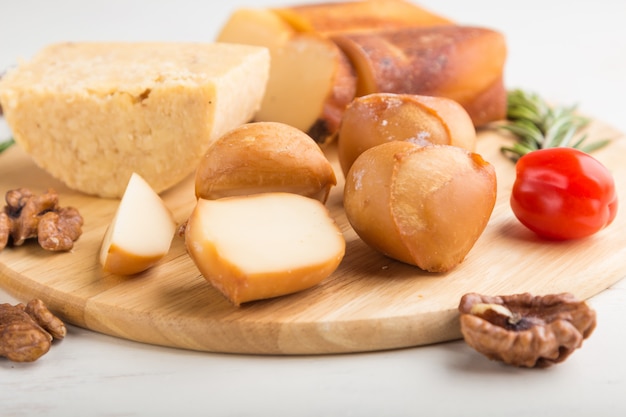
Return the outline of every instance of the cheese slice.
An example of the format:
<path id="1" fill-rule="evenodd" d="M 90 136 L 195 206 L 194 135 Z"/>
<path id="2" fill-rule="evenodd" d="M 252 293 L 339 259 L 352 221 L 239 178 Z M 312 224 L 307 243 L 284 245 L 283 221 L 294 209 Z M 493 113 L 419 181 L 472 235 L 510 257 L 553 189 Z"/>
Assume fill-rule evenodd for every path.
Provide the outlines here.
<path id="1" fill-rule="evenodd" d="M 250 301 L 275 297 L 297 292 L 315 286 L 333 273 L 345 255 L 345 239 L 327 209 L 320 201 L 296 194 L 277 192 L 266 193 L 209 200 L 200 199 L 190 217 L 185 230 L 185 241 L 188 252 L 203 276 L 235 305 Z"/>
<path id="2" fill-rule="evenodd" d="M 140 174 L 157 193 L 176 184 L 193 171 L 212 141 L 231 129 L 252 119 L 258 110 L 265 91 L 269 72 L 269 54 L 266 48 L 256 46 L 214 43 L 87 43 L 54 44 L 44 49 L 31 60 L 20 65 L 0 80 L 0 102 L 15 140 L 31 155 L 37 164 L 71 188 L 87 193 L 107 197 L 121 197 L 133 172 Z"/>

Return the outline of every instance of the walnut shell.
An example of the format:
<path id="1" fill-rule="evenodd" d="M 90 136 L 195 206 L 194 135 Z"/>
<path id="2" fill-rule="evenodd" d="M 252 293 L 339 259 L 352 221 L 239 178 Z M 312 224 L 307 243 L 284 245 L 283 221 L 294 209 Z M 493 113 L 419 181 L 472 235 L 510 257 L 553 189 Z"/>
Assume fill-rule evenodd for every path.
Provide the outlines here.
<path id="1" fill-rule="evenodd" d="M 572 294 L 566 293 L 536 296 L 527 293 L 505 296 L 492 297 L 474 293 L 464 294 L 459 304 L 461 331 L 466 342 L 472 347 L 492 360 L 498 360 L 510 365 L 521 367 L 533 367 L 544 368 L 563 361 L 576 349 L 582 346 L 583 340 L 589 337 L 596 325 L 596 313 L 583 301 L 577 300 Z"/>

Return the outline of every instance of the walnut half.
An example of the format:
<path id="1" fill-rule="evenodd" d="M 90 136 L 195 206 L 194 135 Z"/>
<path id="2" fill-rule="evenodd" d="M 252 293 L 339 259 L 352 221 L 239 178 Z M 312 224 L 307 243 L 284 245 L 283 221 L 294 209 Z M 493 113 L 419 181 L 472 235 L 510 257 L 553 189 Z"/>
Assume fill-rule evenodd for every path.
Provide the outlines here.
<path id="1" fill-rule="evenodd" d="M 27 239 L 36 238 L 43 249 L 51 251 L 67 251 L 72 249 L 74 243 L 82 233 L 83 219 L 78 210 L 72 207 L 59 207 L 57 193 L 53 190 L 37 195 L 25 187 L 7 191 L 5 198 L 7 204 L 0 213 L 0 251 L 11 242 L 15 246 L 22 245 Z"/>
<path id="2" fill-rule="evenodd" d="M 19 362 L 32 362 L 48 352 L 54 339 L 60 340 L 66 336 L 66 328 L 64 323 L 50 311 L 40 299 L 34 299 L 25 305 L 20 303 L 14 306 L 7 303 L 0 305 L 0 355 L 12 361 Z"/>
<path id="3" fill-rule="evenodd" d="M 585 302 L 577 300 L 572 294 L 566 293 L 538 296 L 527 293 L 505 296 L 487 296 L 473 293 L 463 295 L 459 305 L 461 331 L 466 342 L 476 350 L 493 360 L 498 360 L 510 365 L 521 367 L 533 367 L 544 368 L 563 361 L 576 349 L 581 347 L 583 340 L 589 337 L 596 325 L 596 314 Z"/>

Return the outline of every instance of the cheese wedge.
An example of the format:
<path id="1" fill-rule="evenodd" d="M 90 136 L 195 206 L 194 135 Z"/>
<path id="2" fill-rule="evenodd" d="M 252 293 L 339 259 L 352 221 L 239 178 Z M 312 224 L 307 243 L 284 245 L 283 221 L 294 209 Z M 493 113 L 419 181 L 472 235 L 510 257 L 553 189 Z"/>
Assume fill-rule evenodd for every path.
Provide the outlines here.
<path id="1" fill-rule="evenodd" d="M 255 46 L 212 43 L 87 43 L 54 44 L 44 49 L 31 60 L 20 65 L 0 80 L 0 100 L 6 119 L 15 139 L 33 158 L 38 165 L 73 189 L 105 197 L 121 197 L 132 173 L 137 172 L 158 193 L 178 183 L 193 171 L 213 140 L 231 129 L 252 119 L 258 110 L 265 90 L 269 72 L 269 54 L 267 49 Z"/>
<path id="2" fill-rule="evenodd" d="M 333 273 L 343 258 L 345 251 L 345 240 L 340 230 L 323 204 L 317 200 L 296 194 L 276 192 L 209 200 L 199 199 L 185 229 L 185 241 L 188 252 L 203 276 L 236 306 L 249 301 L 270 298 L 292 293 L 315 286 Z"/>
<path id="3" fill-rule="evenodd" d="M 158 263 L 168 252 L 176 229 L 176 223 L 171 212 L 162 200 L 138 174 L 133 173 L 113 219 L 106 231 L 101 246 L 99 259 L 104 271 L 120 275 L 130 275 L 144 271 Z"/>
<path id="4" fill-rule="evenodd" d="M 307 133 L 319 143 L 329 143 L 338 129 L 344 108 L 354 97 L 356 86 L 356 76 L 349 61 L 337 46 L 326 37 L 315 33 L 299 33 L 272 10 L 247 8 L 237 10 L 231 15 L 217 36 L 217 41 L 267 47 L 271 55 L 271 69 L 267 87 L 267 91 L 255 120 L 281 122 L 295 127 Z"/>

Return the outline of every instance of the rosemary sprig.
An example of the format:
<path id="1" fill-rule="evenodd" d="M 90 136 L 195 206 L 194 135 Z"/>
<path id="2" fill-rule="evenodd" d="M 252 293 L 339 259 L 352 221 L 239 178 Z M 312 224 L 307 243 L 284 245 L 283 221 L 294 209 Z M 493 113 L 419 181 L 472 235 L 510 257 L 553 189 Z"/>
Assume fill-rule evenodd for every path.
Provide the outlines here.
<path id="1" fill-rule="evenodd" d="M 0 153 L 2 152 L 11 146 L 15 143 L 13 139 L 12 138 L 1 142 L 0 143 Z"/>
<path id="2" fill-rule="evenodd" d="M 609 143 L 611 139 L 604 139 L 587 144 L 587 134 L 580 135 L 580 131 L 588 125 L 590 120 L 576 113 L 577 106 L 550 106 L 539 94 L 516 89 L 508 92 L 507 121 L 497 128 L 509 132 L 516 136 L 517 142 L 510 146 L 504 146 L 500 149 L 506 156 L 515 161 L 525 154 L 535 150 L 553 147 L 573 147 L 588 153 L 603 147 Z"/>

